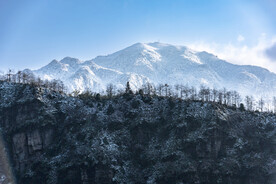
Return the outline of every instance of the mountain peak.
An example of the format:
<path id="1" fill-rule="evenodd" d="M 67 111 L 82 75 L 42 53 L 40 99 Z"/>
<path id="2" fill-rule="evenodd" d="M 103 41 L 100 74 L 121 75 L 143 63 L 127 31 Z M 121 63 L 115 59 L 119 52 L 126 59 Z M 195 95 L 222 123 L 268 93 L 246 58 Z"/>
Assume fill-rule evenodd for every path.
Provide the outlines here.
<path id="1" fill-rule="evenodd" d="M 58 61 L 56 59 L 52 60 L 49 64 L 56 64 L 60 62 Z"/>
<path id="2" fill-rule="evenodd" d="M 70 57 L 66 56 L 68 57 L 63 58 L 60 62 L 64 64 L 74 65 L 82 63 L 81 62 L 79 59 Z"/>
<path id="3" fill-rule="evenodd" d="M 149 47 L 153 47 L 145 43 L 139 43 L 141 42 L 136 43 L 122 50 L 123 51 L 133 51 L 137 52 L 142 51 L 146 49 L 146 50 L 149 49 L 154 49 Z"/>
<path id="4" fill-rule="evenodd" d="M 76 58 L 66 57 L 60 61 L 54 60 L 46 66 L 33 72 L 42 78 L 46 76 L 51 76 L 54 78 L 63 80 L 65 84 L 69 85 L 69 91 L 80 90 L 88 87 L 95 91 L 104 90 L 106 84 L 113 83 L 119 86 L 124 86 L 127 80 L 136 87 L 135 90 L 142 86 L 146 81 L 157 85 L 166 83 L 171 85 L 178 84 L 187 84 L 196 87 L 203 85 L 207 87 L 219 89 L 225 87 L 230 90 L 237 90 L 241 95 L 272 96 L 276 96 L 276 75 L 259 67 L 235 65 L 219 59 L 211 53 L 194 51 L 184 46 L 178 46 L 165 43 L 156 42 L 150 43 L 142 43 L 138 42 L 126 48 L 106 56 L 99 56 L 92 60 L 82 62 Z M 92 77 L 92 72 L 95 74 Z M 80 75 L 75 75 L 77 73 Z"/>

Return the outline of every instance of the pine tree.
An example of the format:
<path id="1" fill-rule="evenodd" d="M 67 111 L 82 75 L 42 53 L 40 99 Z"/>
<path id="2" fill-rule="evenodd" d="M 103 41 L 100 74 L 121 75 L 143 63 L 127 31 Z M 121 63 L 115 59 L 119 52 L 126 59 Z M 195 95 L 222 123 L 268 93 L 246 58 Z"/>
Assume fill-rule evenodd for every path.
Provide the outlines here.
<path id="1" fill-rule="evenodd" d="M 129 94 L 133 94 L 132 90 L 131 90 L 129 82 L 127 82 L 126 86 L 125 93 Z"/>

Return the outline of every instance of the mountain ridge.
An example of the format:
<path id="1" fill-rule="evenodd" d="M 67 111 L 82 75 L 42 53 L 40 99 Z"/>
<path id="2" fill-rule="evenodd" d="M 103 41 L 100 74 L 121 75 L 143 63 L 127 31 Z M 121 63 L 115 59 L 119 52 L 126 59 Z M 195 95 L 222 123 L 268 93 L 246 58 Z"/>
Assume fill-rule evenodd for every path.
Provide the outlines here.
<path id="1" fill-rule="evenodd" d="M 59 61 L 55 60 L 43 67 L 37 70 L 33 70 L 34 75 L 38 76 L 43 79 L 60 79 L 70 91 L 78 90 L 82 92 L 88 89 L 97 92 L 103 91 L 108 83 L 112 83 L 119 88 L 123 87 L 128 80 L 132 89 L 136 90 L 144 84 L 148 82 L 155 84 L 166 83 L 171 85 L 180 84 L 186 84 L 197 87 L 203 85 L 212 88 L 225 88 L 237 90 L 243 95 L 264 96 L 272 96 L 276 95 L 276 74 L 264 68 L 251 65 L 239 65 L 233 64 L 219 58 L 212 54 L 205 51 L 197 52 L 185 46 L 176 46 L 169 44 L 155 42 L 153 43 L 137 43 L 111 54 L 104 56 L 98 56 L 91 60 L 81 61 L 76 58 L 66 57 Z"/>

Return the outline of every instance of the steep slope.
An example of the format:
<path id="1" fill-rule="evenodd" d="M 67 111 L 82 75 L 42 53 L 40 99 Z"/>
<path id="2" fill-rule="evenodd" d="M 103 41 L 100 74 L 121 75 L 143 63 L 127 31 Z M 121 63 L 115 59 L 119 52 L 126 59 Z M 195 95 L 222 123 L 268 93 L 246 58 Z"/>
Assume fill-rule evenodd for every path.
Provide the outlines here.
<path id="1" fill-rule="evenodd" d="M 275 143 L 276 119 L 275 114 L 242 111 L 212 103 L 205 103 L 197 101 L 185 101 L 169 98 L 143 96 L 126 94 L 109 99 L 91 98 L 82 99 L 65 96 L 48 90 L 35 88 L 28 85 L 0 83 L 0 127 L 9 148 L 18 184 L 24 183 L 33 184 L 87 184 L 94 183 L 98 184 L 141 183 L 161 184 L 174 183 L 201 183 L 212 184 L 216 183 L 231 184 L 274 184 L 276 180 L 276 147 Z"/>
<path id="2" fill-rule="evenodd" d="M 231 90 L 236 90 L 244 96 L 249 95 L 268 97 L 276 96 L 276 74 L 262 68 L 254 66 L 247 66 L 235 65 L 222 60 L 211 54 L 206 52 L 197 52 L 183 46 L 177 46 L 155 42 L 146 44 L 142 43 L 138 43 L 122 50 L 106 56 L 99 56 L 89 61 L 80 62 L 79 60 L 67 57 L 60 61 L 54 60 L 48 65 L 38 70 L 33 71 L 36 75 L 46 79 L 61 79 L 71 91 L 77 89 L 82 91 L 88 88 L 94 91 L 101 91 L 105 89 L 106 84 L 113 83 L 119 87 L 123 87 L 128 80 L 132 88 L 136 90 L 146 82 L 150 82 L 156 85 L 162 83 L 166 83 L 171 85 L 178 84 L 186 84 L 197 87 L 204 85 L 213 88 L 221 88 L 225 87 Z"/>
<path id="3" fill-rule="evenodd" d="M 6 147 L 4 141 L 2 139 L 2 135 L 0 135 L 0 183 L 3 184 L 8 184 L 15 183 L 12 173 L 11 166 L 9 164 L 9 156 L 8 156 Z M 1 134 L 1 130 L 0 132 Z"/>

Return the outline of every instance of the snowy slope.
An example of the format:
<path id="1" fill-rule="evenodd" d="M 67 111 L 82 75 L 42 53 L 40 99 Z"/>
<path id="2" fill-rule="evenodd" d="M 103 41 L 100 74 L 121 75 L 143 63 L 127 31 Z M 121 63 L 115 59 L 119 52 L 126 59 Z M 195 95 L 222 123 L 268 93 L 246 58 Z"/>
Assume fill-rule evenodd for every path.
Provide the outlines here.
<path id="1" fill-rule="evenodd" d="M 212 88 L 221 88 L 225 87 L 230 90 L 231 89 L 239 91 L 243 95 L 256 95 L 269 96 L 276 95 L 276 75 L 266 69 L 260 67 L 235 65 L 222 60 L 211 54 L 206 52 L 198 52 L 190 49 L 184 46 L 177 46 L 155 42 L 156 43 L 138 43 L 112 54 L 105 56 L 100 56 L 88 61 L 79 61 L 78 59 L 67 57 L 59 61 L 55 60 L 40 69 L 32 71 L 34 74 L 44 79 L 59 79 L 63 81 L 70 91 L 77 90 L 83 91 L 86 89 L 90 89 L 94 91 L 103 91 L 108 83 L 116 84 L 119 88 L 124 86 L 128 80 L 135 91 L 139 87 L 146 82 L 150 82 L 155 84 L 166 83 L 171 85 L 178 84 L 187 84 L 198 87 L 202 85 L 208 86 Z"/>

